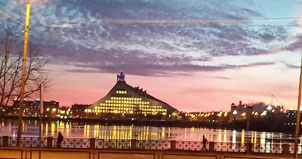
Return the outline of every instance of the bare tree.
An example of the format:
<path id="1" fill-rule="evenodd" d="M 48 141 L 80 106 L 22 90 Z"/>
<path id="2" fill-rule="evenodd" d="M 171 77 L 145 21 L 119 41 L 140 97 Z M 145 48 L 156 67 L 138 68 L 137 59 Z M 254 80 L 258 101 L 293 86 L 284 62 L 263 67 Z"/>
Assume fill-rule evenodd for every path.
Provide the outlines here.
<path id="1" fill-rule="evenodd" d="M 12 104 L 14 99 L 19 99 L 20 97 L 21 80 L 22 74 L 22 66 L 23 54 L 19 49 L 24 47 L 19 47 L 17 41 L 18 37 L 14 35 L 14 33 L 10 29 L 6 29 L 2 38 L 0 34 L 0 38 L 0 82 L 0 105 L 4 106 L 8 106 Z M 47 89 L 49 81 L 43 69 L 46 63 L 46 60 L 43 60 L 39 55 L 39 50 L 34 47 L 30 44 L 29 49 L 28 60 L 26 69 L 25 88 L 25 98 L 27 98 L 39 91 L 40 84 L 43 84 Z"/>

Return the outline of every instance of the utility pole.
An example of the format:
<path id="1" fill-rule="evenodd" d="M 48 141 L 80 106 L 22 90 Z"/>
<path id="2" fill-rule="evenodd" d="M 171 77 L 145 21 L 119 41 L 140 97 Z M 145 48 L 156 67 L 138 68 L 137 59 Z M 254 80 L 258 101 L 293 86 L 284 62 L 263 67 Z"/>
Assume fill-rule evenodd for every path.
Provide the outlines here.
<path id="1" fill-rule="evenodd" d="M 24 40 L 23 61 L 22 70 L 21 88 L 20 91 L 19 107 L 19 111 L 18 128 L 17 145 L 18 146 L 22 145 L 21 144 L 21 133 L 23 128 L 21 127 L 23 126 L 22 123 L 23 107 L 24 101 L 24 91 L 25 85 L 26 67 L 26 59 L 27 55 L 28 37 L 29 30 L 30 12 L 30 5 L 28 0 L 27 5 L 25 25 Z"/>
<path id="2" fill-rule="evenodd" d="M 300 132 L 300 114 L 301 98 L 301 93 L 302 77 L 302 53 L 301 55 L 301 59 L 300 74 L 299 88 L 298 99 L 297 114 L 296 125 L 295 136 L 295 140 L 294 155 L 297 159 L 298 156 L 298 151 L 297 153 L 298 149 L 299 136 Z"/>
<path id="3" fill-rule="evenodd" d="M 43 86 L 44 85 L 40 84 L 40 108 L 39 123 L 39 159 L 41 159 L 41 145 L 42 141 L 41 143 L 42 133 L 42 125 L 43 109 L 44 109 L 43 106 L 44 102 L 43 101 Z"/>

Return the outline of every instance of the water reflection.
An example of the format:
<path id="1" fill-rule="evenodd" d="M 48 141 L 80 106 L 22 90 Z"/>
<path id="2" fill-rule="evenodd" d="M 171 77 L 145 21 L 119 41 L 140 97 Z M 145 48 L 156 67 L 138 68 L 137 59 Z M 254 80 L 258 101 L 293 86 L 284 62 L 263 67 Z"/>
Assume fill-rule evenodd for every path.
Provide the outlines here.
<path id="1" fill-rule="evenodd" d="M 244 144 L 245 142 L 245 132 L 246 131 L 242 130 L 241 135 L 241 144 Z"/>
<path id="2" fill-rule="evenodd" d="M 254 131 L 218 129 L 198 128 L 163 127 L 143 126 L 135 126 L 131 125 L 127 126 L 123 125 L 104 125 L 84 123 L 74 122 L 66 121 L 68 122 L 58 121 L 51 121 L 42 123 L 42 136 L 46 137 L 51 136 L 56 137 L 59 130 L 65 138 L 87 138 L 110 139 L 127 139 L 150 140 L 166 140 L 189 141 L 202 141 L 202 137 L 204 134 L 208 141 L 221 142 L 242 143 L 250 142 L 263 145 L 262 146 L 273 144 L 277 144 L 283 142 L 293 140 L 293 136 L 285 133 L 267 132 L 260 132 Z M 17 136 L 17 120 L 0 120 L 0 136 Z M 37 137 L 39 130 L 38 121 L 23 121 L 23 136 L 32 137 Z"/>

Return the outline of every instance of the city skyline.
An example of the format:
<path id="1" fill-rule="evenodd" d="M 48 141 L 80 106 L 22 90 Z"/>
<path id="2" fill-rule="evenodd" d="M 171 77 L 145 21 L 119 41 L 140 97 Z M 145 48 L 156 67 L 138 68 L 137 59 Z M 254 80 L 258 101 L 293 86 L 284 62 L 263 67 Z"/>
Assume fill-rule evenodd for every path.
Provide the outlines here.
<path id="1" fill-rule="evenodd" d="M 124 1 L 114 0 L 109 1 L 31 0 L 32 7 L 29 42 L 40 48 L 42 58 L 49 60 L 46 67 L 48 75 L 52 82 L 49 90 L 45 95 L 45 99 L 59 101 L 61 105 L 70 106 L 75 103 L 90 104 L 106 94 L 115 83 L 116 75 L 122 70 L 127 76 L 127 83 L 133 86 L 139 86 L 179 110 L 190 111 L 226 111 L 230 109 L 230 104 L 241 100 L 245 103 L 260 102 L 271 103 L 271 93 L 279 100 L 272 104 L 283 105 L 288 109 L 296 109 L 297 102 L 300 56 L 302 45 L 302 31 L 300 27 L 301 1 L 286 2 L 282 1 L 243 1 L 235 0 L 222 3 L 218 1 L 206 1 L 190 0 L 185 2 L 178 0 L 169 1 L 133 0 Z M 3 28 L 12 28 L 20 38 L 19 42 L 23 42 L 22 33 L 25 14 L 25 5 L 23 0 L 0 0 L 0 23 Z"/>

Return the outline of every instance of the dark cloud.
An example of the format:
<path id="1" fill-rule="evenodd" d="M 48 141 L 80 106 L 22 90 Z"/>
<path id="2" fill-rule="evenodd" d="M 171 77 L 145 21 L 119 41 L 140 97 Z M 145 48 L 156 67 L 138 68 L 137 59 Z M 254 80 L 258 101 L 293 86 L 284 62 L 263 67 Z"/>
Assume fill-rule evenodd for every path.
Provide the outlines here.
<path id="1" fill-rule="evenodd" d="M 294 51 L 298 50 L 302 48 L 302 35 L 296 35 L 298 36 L 294 37 L 294 41 L 283 47 L 283 50 L 290 51 Z"/>
<path id="2" fill-rule="evenodd" d="M 79 71 L 94 72 L 92 71 L 115 72 L 124 70 L 131 74 L 144 75 L 153 75 L 170 76 L 166 73 L 172 74 L 199 71 L 216 71 L 266 65 L 274 63 L 255 63 L 244 65 L 201 65 L 205 61 L 209 61 L 214 57 L 221 56 L 238 55 L 253 56 L 271 53 L 267 46 L 272 43 L 280 42 L 289 35 L 283 26 L 273 26 L 249 27 L 253 23 L 249 19 L 265 17 L 256 11 L 246 8 L 241 8 L 233 5 L 227 1 L 213 0 L 209 1 L 191 0 L 176 0 L 170 1 L 148 0 L 52 0 L 44 4 L 32 7 L 31 28 L 30 40 L 40 46 L 44 54 L 53 63 L 68 64 L 88 68 Z M 24 12 L 20 11 L 20 4 L 15 0 L 0 3 L 4 11 L 18 19 L 23 19 Z M 0 25 L 5 27 L 20 26 L 10 20 L 0 19 Z M 297 48 L 300 42 L 287 46 L 285 50 L 293 50 Z M 267 45 L 254 45 L 254 43 L 264 43 Z"/>
<path id="3" fill-rule="evenodd" d="M 204 65 L 182 64 L 176 64 L 178 63 L 170 64 L 161 64 L 145 63 L 141 62 L 139 63 L 129 63 L 113 64 L 109 63 L 105 64 L 98 63 L 100 64 L 74 64 L 79 68 L 79 72 L 83 72 L 85 70 L 89 72 L 104 72 L 115 73 L 120 71 L 121 70 L 125 71 L 128 74 L 140 75 L 145 76 L 169 76 L 169 74 L 173 75 L 174 71 L 182 74 L 185 75 L 184 73 L 193 72 L 197 72 L 201 71 L 205 72 L 214 71 L 222 71 L 232 69 L 236 69 L 252 67 L 271 65 L 276 64 L 272 62 L 265 62 L 253 63 L 241 65 L 215 65 L 217 66 L 209 65 Z M 72 72 L 77 72 L 77 69 L 73 69 Z M 144 60 L 148 61 L 148 58 Z"/>
<path id="4" fill-rule="evenodd" d="M 232 78 L 220 76 L 214 76 L 213 78 L 225 80 L 231 80 Z"/>
<path id="5" fill-rule="evenodd" d="M 289 64 L 288 63 L 284 63 L 287 68 L 292 69 L 300 69 L 300 66 Z"/>

